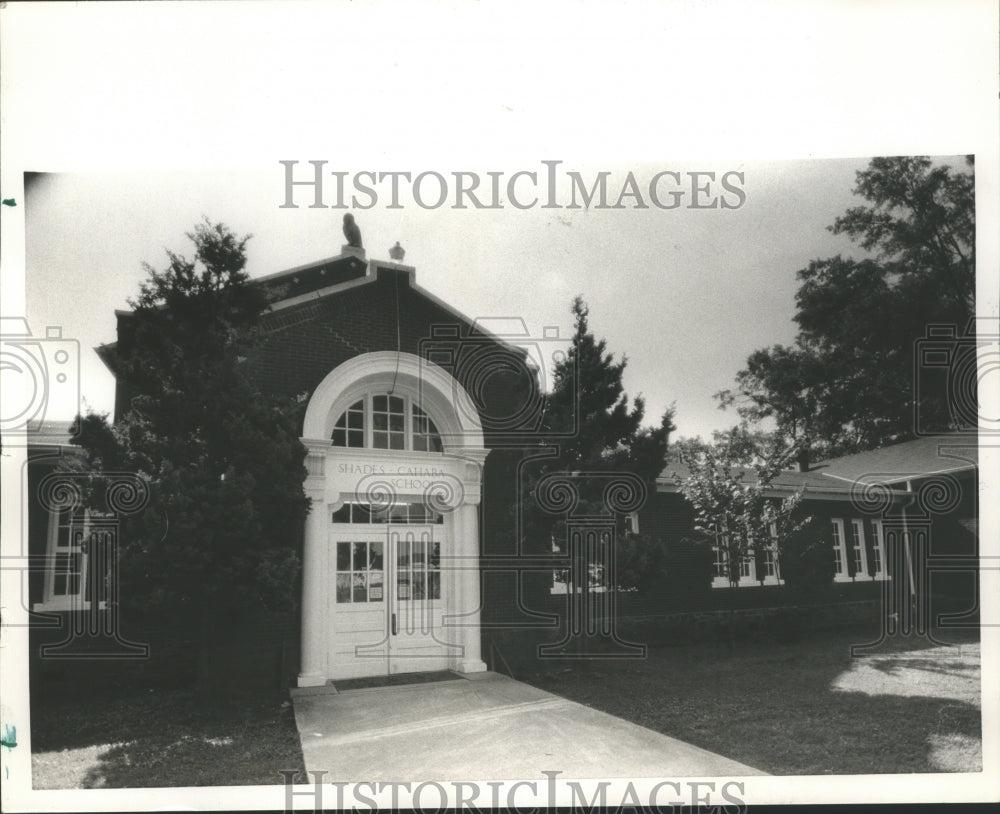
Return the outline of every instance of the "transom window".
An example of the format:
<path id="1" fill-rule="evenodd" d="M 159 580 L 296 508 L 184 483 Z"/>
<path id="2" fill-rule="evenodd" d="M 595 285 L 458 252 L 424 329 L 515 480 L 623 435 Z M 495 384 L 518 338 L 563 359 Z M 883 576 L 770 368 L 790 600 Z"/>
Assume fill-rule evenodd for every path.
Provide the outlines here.
<path id="1" fill-rule="evenodd" d="M 442 452 L 442 443 L 438 429 L 426 412 L 408 396 L 385 394 L 370 394 L 352 404 L 337 418 L 331 439 L 334 446 L 343 447 Z"/>
<path id="2" fill-rule="evenodd" d="M 375 505 L 365 502 L 345 502 L 343 506 L 332 513 L 332 523 L 359 524 L 408 524 L 412 525 L 443 524 L 443 515 L 423 503 L 394 502 L 388 505 Z"/>

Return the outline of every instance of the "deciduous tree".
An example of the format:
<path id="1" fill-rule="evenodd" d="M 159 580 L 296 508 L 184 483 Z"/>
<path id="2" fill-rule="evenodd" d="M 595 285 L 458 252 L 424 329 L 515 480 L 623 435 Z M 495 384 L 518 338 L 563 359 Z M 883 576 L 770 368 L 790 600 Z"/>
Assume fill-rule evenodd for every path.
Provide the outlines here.
<path id="1" fill-rule="evenodd" d="M 785 542 L 809 520 L 795 515 L 803 495 L 801 491 L 781 499 L 767 494 L 773 481 L 794 457 L 798 449 L 788 446 L 780 437 L 774 438 L 768 448 L 751 453 L 755 441 L 744 428 L 735 428 L 711 445 L 690 446 L 681 451 L 687 474 L 674 473 L 674 482 L 695 511 L 695 529 L 704 535 L 704 544 L 720 548 L 723 571 L 733 589 L 739 584 L 742 567 L 755 560 L 763 565 L 766 549 L 777 563 Z M 734 609 L 730 608 L 730 644 L 734 643 Z"/>
<path id="2" fill-rule="evenodd" d="M 815 260 L 799 272 L 795 320 L 800 330 L 792 347 L 779 345 L 754 351 L 736 377 L 736 388 L 716 394 L 721 407 L 735 405 L 743 418 L 753 421 L 773 418 L 780 432 L 815 445 L 817 452 L 832 454 L 872 448 L 913 436 L 915 413 L 924 428 L 947 430 L 955 424 L 944 379 L 920 378 L 920 358 L 914 354 L 929 325 L 952 324 L 961 337 L 975 310 L 975 215 L 972 158 L 967 159 L 967 170 L 935 164 L 925 157 L 873 158 L 867 169 L 858 173 L 855 193 L 867 201 L 835 219 L 830 231 L 851 237 L 868 255 L 859 259 L 841 256 Z"/>

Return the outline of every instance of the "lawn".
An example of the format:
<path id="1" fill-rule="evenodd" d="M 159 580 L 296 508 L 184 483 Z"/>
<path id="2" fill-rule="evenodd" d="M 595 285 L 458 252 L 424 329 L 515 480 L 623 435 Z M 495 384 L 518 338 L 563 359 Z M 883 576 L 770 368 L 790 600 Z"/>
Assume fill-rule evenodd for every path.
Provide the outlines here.
<path id="1" fill-rule="evenodd" d="M 872 640 L 870 632 L 835 632 L 792 644 L 761 642 L 739 644 L 733 653 L 725 643 L 651 648 L 645 660 L 554 662 L 531 674 L 518 674 L 516 678 L 776 775 L 981 771 L 980 644 L 969 635 L 947 647 L 923 641 L 897 642 L 863 658 L 851 658 L 850 646 Z M 83 701 L 77 696 L 60 699 L 49 695 L 31 707 L 34 788 L 87 788 L 279 784 L 279 770 L 303 770 L 304 765 L 291 706 L 287 701 L 247 702 L 205 707 L 190 691 L 145 689 Z"/>
<path id="2" fill-rule="evenodd" d="M 187 690 L 145 690 L 80 702 L 79 697 L 60 699 L 46 698 L 45 703 L 32 705 L 32 763 L 34 789 L 281 784 L 280 770 L 305 769 L 290 702 L 243 702 L 223 707 L 205 707 Z"/>
<path id="3" fill-rule="evenodd" d="M 596 659 L 582 664 L 556 663 L 516 678 L 776 775 L 817 774 L 853 774 L 982 771 L 979 644 L 969 635 L 947 647 L 920 640 L 881 645 L 876 654 L 852 659 L 850 645 L 872 641 L 871 632 L 826 633 L 807 642 L 785 644 L 761 642 L 740 644 L 733 653 L 725 643 L 650 648 L 647 659 L 618 661 Z"/>

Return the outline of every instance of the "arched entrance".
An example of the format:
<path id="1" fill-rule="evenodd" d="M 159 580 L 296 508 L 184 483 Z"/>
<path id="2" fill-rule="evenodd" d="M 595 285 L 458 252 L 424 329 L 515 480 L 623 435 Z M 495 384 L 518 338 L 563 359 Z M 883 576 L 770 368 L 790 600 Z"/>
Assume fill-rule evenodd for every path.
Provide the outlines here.
<path id="1" fill-rule="evenodd" d="M 381 352 L 360 355 L 337 367 L 317 386 L 306 409 L 302 441 L 308 449 L 306 491 L 313 503 L 306 525 L 303 556 L 302 665 L 298 686 L 320 686 L 330 679 L 443 669 L 477 673 L 486 669 L 480 654 L 479 516 L 482 466 L 487 454 L 477 411 L 462 386 L 443 369 L 419 357 L 407 353 Z"/>

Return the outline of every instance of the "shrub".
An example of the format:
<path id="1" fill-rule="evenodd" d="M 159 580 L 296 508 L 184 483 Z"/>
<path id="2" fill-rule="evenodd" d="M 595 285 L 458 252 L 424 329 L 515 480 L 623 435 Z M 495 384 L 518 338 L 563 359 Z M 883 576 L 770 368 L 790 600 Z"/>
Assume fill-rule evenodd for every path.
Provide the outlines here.
<path id="1" fill-rule="evenodd" d="M 803 599 L 825 594 L 832 588 L 835 566 L 831 543 L 820 534 L 816 522 L 811 522 L 787 540 L 781 551 L 780 558 L 781 574 L 788 588 L 795 596 Z"/>

